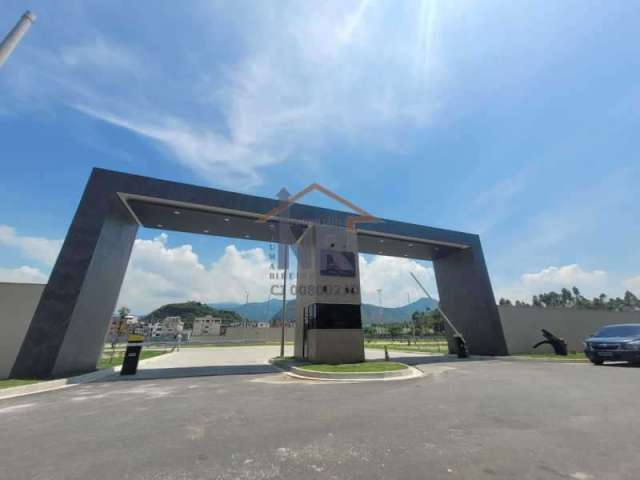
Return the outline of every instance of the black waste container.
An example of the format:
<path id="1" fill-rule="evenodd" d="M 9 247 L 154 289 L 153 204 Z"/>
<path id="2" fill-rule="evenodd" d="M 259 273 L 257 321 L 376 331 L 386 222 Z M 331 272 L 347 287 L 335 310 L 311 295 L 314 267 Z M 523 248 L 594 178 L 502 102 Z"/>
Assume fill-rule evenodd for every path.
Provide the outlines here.
<path id="1" fill-rule="evenodd" d="M 456 344 L 457 350 L 457 354 L 458 358 L 466 358 L 468 357 L 468 353 L 466 343 L 463 338 L 459 335 L 455 334 L 457 335 L 454 335 L 454 340 Z"/>
<path id="2" fill-rule="evenodd" d="M 122 368 L 120 374 L 123 375 L 132 375 L 136 374 L 139 361 L 142 349 L 142 344 L 144 337 L 140 335 L 129 335 L 128 338 L 127 346 L 124 357 Z"/>

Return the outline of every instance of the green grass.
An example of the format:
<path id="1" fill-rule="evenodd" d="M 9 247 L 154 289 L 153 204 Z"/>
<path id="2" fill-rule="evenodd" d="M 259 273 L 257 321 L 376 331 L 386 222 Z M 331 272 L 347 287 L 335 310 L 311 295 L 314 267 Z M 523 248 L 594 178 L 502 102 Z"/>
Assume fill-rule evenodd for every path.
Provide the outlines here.
<path id="1" fill-rule="evenodd" d="M 100 360 L 98 361 L 97 368 L 100 369 L 110 368 L 122 365 L 124 356 L 124 350 L 116 350 L 112 358 L 111 351 L 104 351 L 102 356 Z M 140 360 L 143 360 L 156 357 L 165 354 L 170 350 L 145 350 L 143 349 L 141 353 Z"/>
<path id="2" fill-rule="evenodd" d="M 560 361 L 573 360 L 588 361 L 588 359 L 583 352 L 573 352 L 575 353 L 570 353 L 566 356 L 562 356 L 556 355 L 552 353 L 528 354 L 517 354 L 513 356 L 517 357 L 530 359 L 547 360 L 553 360 Z"/>
<path id="3" fill-rule="evenodd" d="M 386 346 L 390 350 L 406 352 L 433 353 L 448 353 L 448 345 L 446 339 L 438 339 L 418 340 L 415 344 L 411 341 L 411 345 L 408 345 L 406 340 L 389 340 L 384 339 L 380 340 L 365 341 L 365 348 L 382 349 Z"/>
<path id="4" fill-rule="evenodd" d="M 0 389 L 15 387 L 32 384 L 37 383 L 43 381 L 36 379 L 7 379 L 3 380 L 0 380 Z"/>
<path id="5" fill-rule="evenodd" d="M 320 372 L 339 373 L 366 373 L 392 371 L 405 369 L 408 367 L 402 363 L 392 362 L 372 361 L 374 362 L 365 362 L 349 364 L 339 364 L 335 365 L 327 364 L 315 364 L 305 365 L 297 367 L 302 369 Z"/>

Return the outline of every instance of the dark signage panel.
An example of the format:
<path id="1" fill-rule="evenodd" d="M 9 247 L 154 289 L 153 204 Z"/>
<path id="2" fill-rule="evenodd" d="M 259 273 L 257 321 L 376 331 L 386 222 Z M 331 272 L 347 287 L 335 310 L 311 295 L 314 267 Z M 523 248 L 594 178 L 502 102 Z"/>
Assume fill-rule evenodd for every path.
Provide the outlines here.
<path id="1" fill-rule="evenodd" d="M 355 277 L 356 273 L 356 258 L 354 252 L 348 251 L 322 250 L 320 253 L 320 274 L 327 276 L 350 277 Z"/>

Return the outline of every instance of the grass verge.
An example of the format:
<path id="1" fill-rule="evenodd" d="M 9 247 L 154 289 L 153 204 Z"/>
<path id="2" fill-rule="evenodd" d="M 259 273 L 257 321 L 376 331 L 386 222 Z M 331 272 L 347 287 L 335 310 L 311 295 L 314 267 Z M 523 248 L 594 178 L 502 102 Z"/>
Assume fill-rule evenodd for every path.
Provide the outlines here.
<path id="1" fill-rule="evenodd" d="M 389 362 L 375 361 L 373 362 L 365 362 L 349 364 L 339 364 L 335 365 L 327 364 L 317 364 L 303 365 L 296 367 L 301 369 L 319 372 L 336 373 L 364 373 L 381 372 L 401 370 L 408 368 L 406 365 L 395 362 Z"/>
<path id="2" fill-rule="evenodd" d="M 97 369 L 101 369 L 110 368 L 122 365 L 124 356 L 124 350 L 116 350 L 112 357 L 111 351 L 105 351 L 102 356 L 97 365 Z M 169 350 L 145 350 L 143 349 L 141 353 L 140 360 L 143 360 L 156 357 L 165 354 L 169 352 Z"/>
<path id="3" fill-rule="evenodd" d="M 15 387 L 27 385 L 37 383 L 43 381 L 36 379 L 6 379 L 4 380 L 0 380 L 0 389 L 10 388 Z"/>

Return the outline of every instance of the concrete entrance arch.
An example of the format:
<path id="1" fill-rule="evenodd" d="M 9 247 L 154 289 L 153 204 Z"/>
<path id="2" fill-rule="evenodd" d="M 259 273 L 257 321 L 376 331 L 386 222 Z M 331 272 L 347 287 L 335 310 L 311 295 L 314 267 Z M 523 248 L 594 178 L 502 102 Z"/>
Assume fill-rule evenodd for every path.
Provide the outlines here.
<path id="1" fill-rule="evenodd" d="M 145 177 L 96 168 L 92 172 L 58 257 L 11 372 L 13 378 L 45 378 L 65 376 L 94 370 L 111 316 L 114 310 L 139 226 L 186 232 L 283 243 L 296 242 L 311 224 L 347 225 L 353 214 L 300 204 L 291 204 L 286 218 L 275 216 L 264 222 L 265 214 L 277 210 L 281 204 L 278 200 Z M 433 261 L 441 305 L 465 337 L 470 354 L 505 355 L 507 348 L 478 235 L 388 220 L 370 222 L 359 222 L 355 228 L 359 252 L 420 259 Z M 289 235 L 280 239 L 277 225 L 287 222 Z"/>

